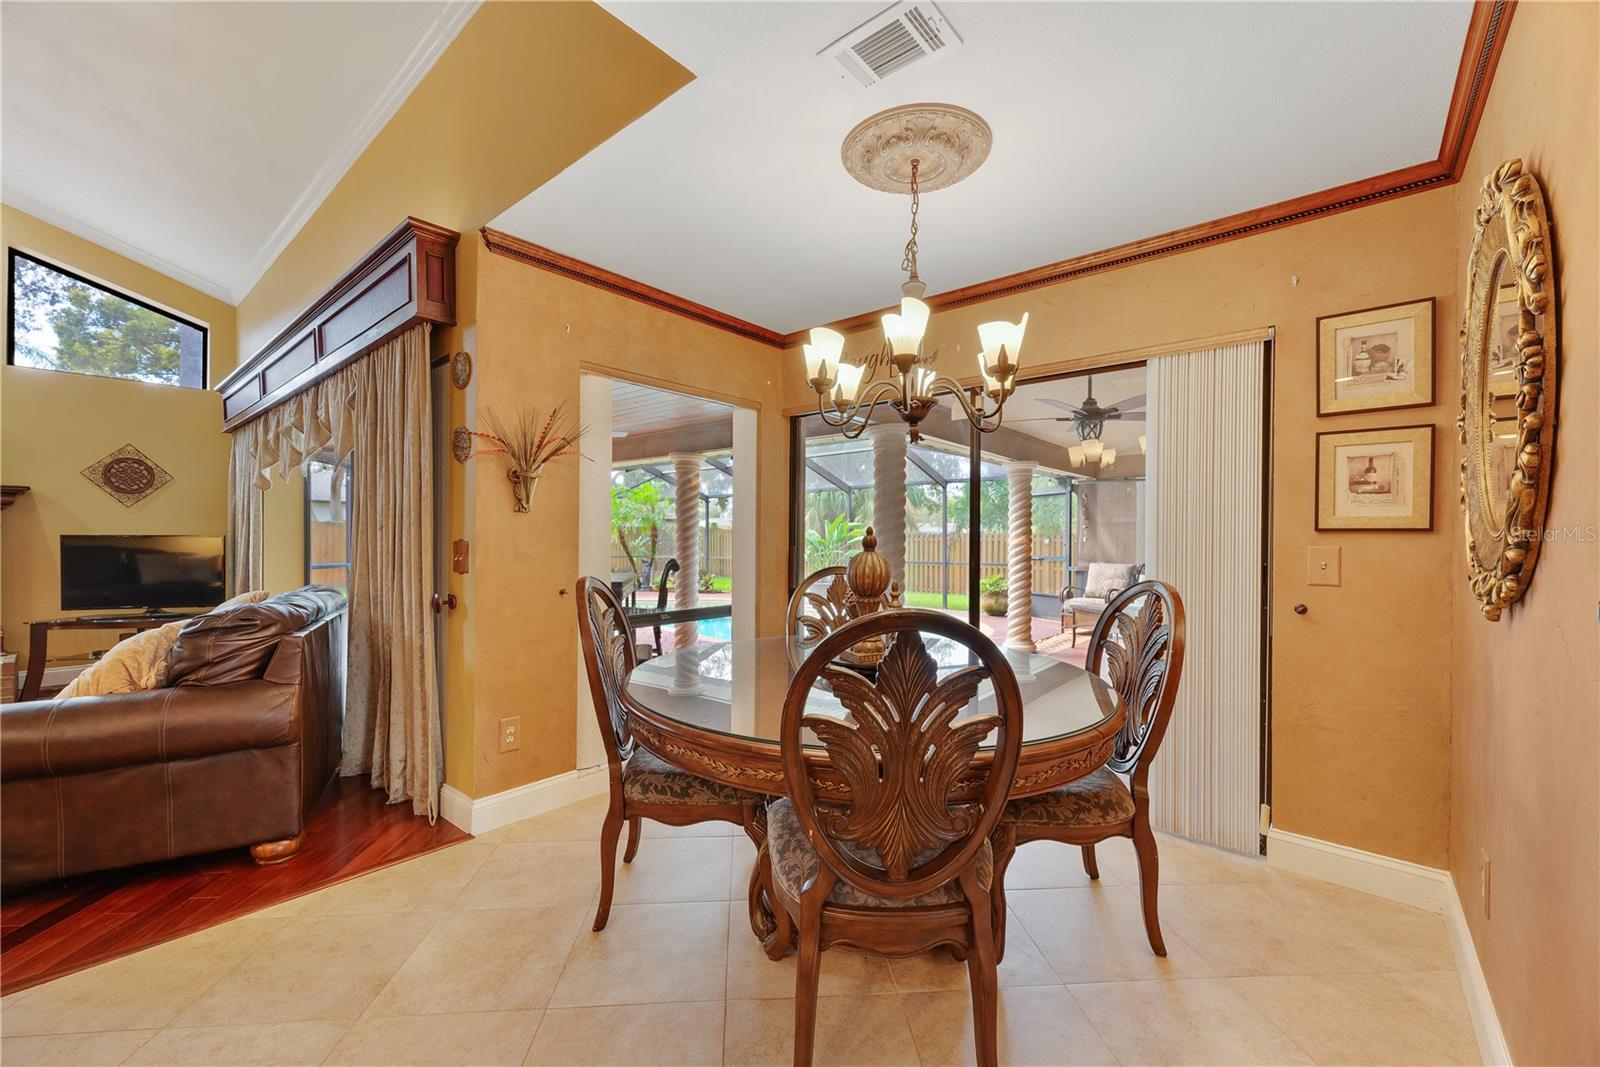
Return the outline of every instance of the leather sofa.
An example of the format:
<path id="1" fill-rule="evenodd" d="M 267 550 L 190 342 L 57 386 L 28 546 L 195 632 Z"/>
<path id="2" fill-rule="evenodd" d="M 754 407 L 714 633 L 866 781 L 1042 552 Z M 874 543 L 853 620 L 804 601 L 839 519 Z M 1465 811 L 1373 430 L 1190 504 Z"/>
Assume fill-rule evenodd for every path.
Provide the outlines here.
<path id="1" fill-rule="evenodd" d="M 299 847 L 309 813 L 336 770 L 340 759 L 345 687 L 346 600 L 334 589 L 310 586 L 254 603 L 196 617 L 184 625 L 168 657 L 166 686 L 147 691 L 0 706 L 0 887 L 249 845 L 258 864 L 289 859 Z"/>

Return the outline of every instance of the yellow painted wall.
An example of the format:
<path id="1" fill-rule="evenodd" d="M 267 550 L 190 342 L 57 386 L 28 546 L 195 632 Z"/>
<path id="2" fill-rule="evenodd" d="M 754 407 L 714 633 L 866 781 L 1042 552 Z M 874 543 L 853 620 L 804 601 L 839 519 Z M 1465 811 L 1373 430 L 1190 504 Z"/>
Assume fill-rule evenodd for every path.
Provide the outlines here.
<path id="1" fill-rule="evenodd" d="M 1441 868 L 1446 859 L 1450 760 L 1450 603 L 1457 576 L 1450 566 L 1455 485 L 1449 469 L 1456 408 L 1449 339 L 1458 316 L 1453 191 L 1446 188 L 960 309 L 934 313 L 928 346 L 944 344 L 951 373 L 970 376 L 979 322 L 1031 314 L 1023 355 L 1026 365 L 1122 352 L 1257 327 L 1276 326 L 1273 364 L 1271 603 L 1273 618 L 1273 821 L 1279 828 Z M 1436 405 L 1426 408 L 1318 419 L 1314 407 L 1315 320 L 1318 316 L 1430 296 L 1438 297 Z M 1436 424 L 1434 532 L 1314 532 L 1314 434 L 1320 431 L 1423 423 Z M 1343 586 L 1334 588 L 1306 586 L 1306 549 L 1315 544 L 1342 548 Z M 785 393 L 791 406 L 815 405 L 798 352 L 790 352 Z M 877 347 L 876 330 L 851 335 L 847 352 Z M 1290 610 L 1301 601 L 1310 607 L 1303 618 Z"/>
<path id="2" fill-rule="evenodd" d="M 1452 467 L 1444 518 L 1453 554 L 1455 700 L 1450 868 L 1514 1063 L 1600 1063 L 1600 680 L 1595 613 L 1600 587 L 1600 435 L 1597 430 L 1600 263 L 1600 79 L 1600 5 L 1523 3 L 1516 10 L 1465 174 L 1454 192 L 1453 233 L 1459 282 L 1463 285 L 1481 180 L 1507 158 L 1521 158 L 1543 187 L 1553 228 L 1559 304 L 1559 425 L 1546 529 L 1560 535 L 1544 543 L 1526 596 L 1497 622 L 1485 621 L 1465 587 L 1465 547 Z M 1491 862 L 1491 909 L 1485 914 L 1480 887 L 1480 855 L 1486 851 Z M 1453 348 L 1444 361 L 1455 382 L 1458 365 Z"/>
<path id="3" fill-rule="evenodd" d="M 758 630 L 780 633 L 787 596 L 787 422 L 781 412 L 781 353 L 773 348 L 485 251 L 479 257 L 477 393 L 479 422 L 487 406 L 509 419 L 523 407 L 543 412 L 560 402 L 577 409 L 580 370 L 619 377 L 755 408 L 758 420 Z M 476 736 L 471 784 L 446 776 L 456 786 L 478 797 L 570 770 L 576 763 L 577 628 L 572 592 L 578 575 L 578 459 L 557 460 L 541 479 L 530 514 L 513 513 L 511 489 L 493 458 L 472 460 L 477 470 L 474 553 L 477 580 L 474 604 Z M 507 755 L 497 752 L 496 719 L 522 715 L 524 747 Z"/>
<path id="4" fill-rule="evenodd" d="M 0 607 L 8 650 L 27 652 L 27 619 L 59 615 L 59 537 L 72 533 L 225 535 L 228 442 L 221 428 L 221 399 L 214 392 L 9 366 L 0 369 L 0 481 L 32 488 L 0 516 Z M 176 311 L 209 327 L 211 381 L 218 380 L 236 365 L 234 307 L 11 207 L 0 209 L 0 243 L 26 251 Z M 134 444 L 174 477 L 171 483 L 129 508 L 84 479 L 80 471 L 123 444 Z M 53 637 L 50 654 L 109 646 L 115 633 Z"/>

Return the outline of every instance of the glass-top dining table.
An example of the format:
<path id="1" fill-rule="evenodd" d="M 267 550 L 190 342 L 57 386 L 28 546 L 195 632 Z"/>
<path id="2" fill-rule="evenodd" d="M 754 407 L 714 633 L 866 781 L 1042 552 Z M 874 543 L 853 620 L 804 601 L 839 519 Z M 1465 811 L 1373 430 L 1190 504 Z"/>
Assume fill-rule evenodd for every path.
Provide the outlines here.
<path id="1" fill-rule="evenodd" d="M 793 671 L 788 638 L 779 636 L 699 644 L 638 663 L 626 678 L 623 696 L 633 740 L 669 763 L 722 783 L 773 796 L 788 795 L 778 737 L 783 705 Z M 1114 690 L 1102 679 L 1082 669 L 1042 655 L 1006 651 L 1023 699 L 1023 743 L 1011 793 L 1018 796 L 1044 792 L 1090 773 L 1107 763 L 1126 714 Z M 824 748 L 808 746 L 807 762 L 817 788 L 848 802 L 848 786 L 831 767 Z M 969 664 L 967 650 L 942 638 L 927 634 L 924 640 L 941 676 Z M 848 713 L 821 683 L 808 696 L 807 714 L 843 716 Z M 757 872 L 751 872 L 751 922 L 759 938 L 771 934 L 770 916 L 759 895 Z M 992 688 L 985 682 L 962 715 L 981 714 L 993 709 Z M 978 769 L 993 758 L 992 748 L 980 747 L 973 764 Z"/>

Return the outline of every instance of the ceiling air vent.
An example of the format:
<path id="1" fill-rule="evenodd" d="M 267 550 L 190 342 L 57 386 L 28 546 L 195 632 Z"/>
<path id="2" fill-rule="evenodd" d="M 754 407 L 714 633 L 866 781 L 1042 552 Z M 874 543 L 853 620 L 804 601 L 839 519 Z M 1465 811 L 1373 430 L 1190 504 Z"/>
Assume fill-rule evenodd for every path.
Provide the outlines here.
<path id="1" fill-rule="evenodd" d="M 848 74 L 864 87 L 872 85 L 914 64 L 934 58 L 962 44 L 961 38 L 935 5 L 927 0 L 912 0 L 894 5 L 829 45 L 817 57 L 836 75 Z"/>

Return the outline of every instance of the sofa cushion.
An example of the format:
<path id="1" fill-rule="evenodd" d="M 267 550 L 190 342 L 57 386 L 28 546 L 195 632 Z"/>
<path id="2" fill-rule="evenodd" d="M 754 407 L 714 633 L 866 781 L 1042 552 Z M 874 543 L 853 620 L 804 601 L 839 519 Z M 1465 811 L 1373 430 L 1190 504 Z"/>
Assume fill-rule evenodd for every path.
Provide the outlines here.
<path id="1" fill-rule="evenodd" d="M 57 695 L 59 699 L 87 696 L 102 696 L 160 688 L 166 684 L 168 656 L 187 620 L 179 620 L 157 628 L 141 631 L 120 642 L 71 680 Z M 212 610 L 216 612 L 266 599 L 269 595 L 265 590 L 243 593 Z"/>
<path id="2" fill-rule="evenodd" d="M 803 889 L 813 882 L 821 868 L 821 858 L 811 844 L 790 799 L 783 797 L 768 806 L 768 845 L 774 878 L 787 896 L 798 900 Z M 840 878 L 830 892 L 828 903 L 857 907 L 896 908 L 959 904 L 964 898 L 959 882 L 953 880 L 925 893 L 908 899 L 892 900 L 863 891 Z M 993 871 L 993 853 L 991 845 L 986 840 L 979 848 L 976 859 L 979 882 L 986 889 L 991 886 Z M 838 847 L 872 868 L 880 864 L 876 853 L 840 840 Z M 937 855 L 937 850 L 926 850 L 915 858 L 920 864 Z"/>
<path id="3" fill-rule="evenodd" d="M 168 658 L 167 685 L 182 686 L 222 685 L 261 678 L 280 640 L 345 607 L 345 596 L 328 587 L 308 586 L 255 603 L 217 611 L 189 620 L 182 628 Z"/>
<path id="4" fill-rule="evenodd" d="M 1089 563 L 1086 577 L 1084 595 L 1089 598 L 1108 600 L 1117 593 L 1126 589 L 1138 582 L 1141 568 L 1139 564 L 1099 563 Z"/>

